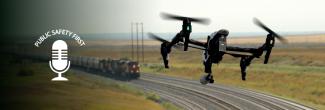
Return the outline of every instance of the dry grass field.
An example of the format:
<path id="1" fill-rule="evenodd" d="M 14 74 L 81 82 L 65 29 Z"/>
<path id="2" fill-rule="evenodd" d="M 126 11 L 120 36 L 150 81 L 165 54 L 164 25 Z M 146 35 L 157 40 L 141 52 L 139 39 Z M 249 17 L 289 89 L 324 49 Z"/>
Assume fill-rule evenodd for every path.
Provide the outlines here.
<path id="1" fill-rule="evenodd" d="M 239 59 L 228 56 L 225 56 L 220 65 L 213 65 L 213 73 L 217 83 L 227 85 L 246 88 L 255 90 L 275 95 L 280 97 L 284 97 L 320 109 L 325 109 L 325 90 L 324 86 L 325 82 L 325 47 L 318 44 L 325 43 L 324 39 L 325 35 L 313 35 L 311 36 L 291 36 L 287 37 L 290 43 L 290 48 L 274 48 L 268 65 L 262 64 L 264 56 L 259 59 L 255 59 L 248 69 L 247 81 L 240 81 L 240 74 Z M 145 41 L 145 61 L 140 60 L 140 63 L 145 64 L 141 68 L 143 72 L 165 74 L 173 76 L 193 79 L 197 81 L 203 73 L 203 69 L 201 51 L 190 49 L 190 51 L 186 52 L 174 49 L 170 57 L 170 61 L 171 69 L 163 69 L 161 58 L 159 51 L 158 42 L 154 41 Z M 102 57 L 120 58 L 122 57 L 131 58 L 130 41 L 91 41 L 87 43 L 89 46 L 74 52 L 73 54 Z M 264 37 L 252 37 L 250 38 L 237 38 L 229 39 L 229 44 L 243 44 L 250 43 L 256 46 L 264 42 Z M 296 48 L 294 44 L 299 44 Z"/>

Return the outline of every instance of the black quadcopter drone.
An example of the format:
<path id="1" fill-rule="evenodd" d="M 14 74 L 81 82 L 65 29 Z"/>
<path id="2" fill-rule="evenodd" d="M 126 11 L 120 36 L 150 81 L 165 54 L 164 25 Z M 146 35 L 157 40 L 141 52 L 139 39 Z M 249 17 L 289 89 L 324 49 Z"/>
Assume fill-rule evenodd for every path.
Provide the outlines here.
<path id="1" fill-rule="evenodd" d="M 263 29 L 268 32 L 265 43 L 261 46 L 257 48 L 246 48 L 230 46 L 227 46 L 227 38 L 229 31 L 225 29 L 222 29 L 211 34 L 207 38 L 207 42 L 202 42 L 190 39 L 190 34 L 192 30 L 191 22 L 203 24 L 208 24 L 210 23 L 209 19 L 201 18 L 196 18 L 184 17 L 176 15 L 165 13 L 161 13 L 161 17 L 172 20 L 179 20 L 183 21 L 182 30 L 173 38 L 171 42 L 163 39 L 151 33 L 148 33 L 149 37 L 156 40 L 162 42 L 161 47 L 161 53 L 164 63 L 165 68 L 169 68 L 168 63 L 168 57 L 171 51 L 171 47 L 178 47 L 183 46 L 185 51 L 187 51 L 189 47 L 205 51 L 203 53 L 204 59 L 203 63 L 205 67 L 205 72 L 208 75 L 203 75 L 200 80 L 201 84 L 213 83 L 214 81 L 212 74 L 212 69 L 211 71 L 212 64 L 218 64 L 222 59 L 224 54 L 230 55 L 234 57 L 241 57 L 240 63 L 242 80 L 246 80 L 246 69 L 254 58 L 260 58 L 264 51 L 266 51 L 265 57 L 264 64 L 267 64 L 273 47 L 275 43 L 275 38 L 276 38 L 283 43 L 287 43 L 287 40 L 270 29 L 261 22 L 258 19 L 254 18 L 254 23 Z"/>

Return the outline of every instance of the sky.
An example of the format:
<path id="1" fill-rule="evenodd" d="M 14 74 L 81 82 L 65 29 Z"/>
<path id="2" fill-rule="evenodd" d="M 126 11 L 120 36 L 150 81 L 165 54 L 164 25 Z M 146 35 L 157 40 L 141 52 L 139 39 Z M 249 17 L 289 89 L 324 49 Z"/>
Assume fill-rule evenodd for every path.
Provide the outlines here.
<path id="1" fill-rule="evenodd" d="M 325 0 L 54 0 L 50 1 L 42 0 L 34 0 L 14 1 L 16 0 L 2 3 L 2 11 L 5 11 L 5 17 L 1 20 L 6 28 L 5 33 L 10 34 L 40 34 L 52 29 L 63 28 L 70 30 L 77 33 L 129 33 L 131 29 L 131 22 L 144 22 L 144 32 L 166 33 L 164 32 L 180 32 L 182 22 L 176 21 L 164 20 L 160 17 L 160 13 L 163 12 L 192 17 L 205 17 L 211 20 L 211 25 L 192 24 L 193 28 L 193 32 L 212 32 L 221 29 L 227 29 L 231 32 L 262 32 L 262 30 L 255 26 L 252 19 L 255 17 L 259 19 L 275 31 L 284 32 L 296 32 L 325 31 Z"/>

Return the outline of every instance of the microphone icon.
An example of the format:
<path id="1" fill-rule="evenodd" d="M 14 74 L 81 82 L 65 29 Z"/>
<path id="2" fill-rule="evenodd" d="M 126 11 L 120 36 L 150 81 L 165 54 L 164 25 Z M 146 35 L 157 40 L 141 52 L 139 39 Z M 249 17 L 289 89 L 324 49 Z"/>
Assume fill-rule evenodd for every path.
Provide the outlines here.
<path id="1" fill-rule="evenodd" d="M 62 73 L 64 73 L 69 69 L 70 65 L 70 61 L 68 61 L 68 47 L 65 41 L 61 40 L 56 40 L 52 45 L 52 52 L 51 57 L 52 55 L 52 60 L 49 61 L 49 64 L 52 71 L 58 74 L 58 77 L 53 78 L 52 81 L 68 81 L 68 79 L 64 77 L 62 77 Z"/>

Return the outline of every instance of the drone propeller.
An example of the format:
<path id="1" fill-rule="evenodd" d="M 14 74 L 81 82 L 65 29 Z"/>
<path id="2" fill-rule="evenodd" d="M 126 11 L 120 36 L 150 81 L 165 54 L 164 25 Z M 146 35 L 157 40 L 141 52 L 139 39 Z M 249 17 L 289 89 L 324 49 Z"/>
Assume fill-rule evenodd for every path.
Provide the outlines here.
<path id="1" fill-rule="evenodd" d="M 274 37 L 278 39 L 281 43 L 285 43 L 286 44 L 288 43 L 287 39 L 286 39 L 273 31 L 265 25 L 259 20 L 256 18 L 254 18 L 254 22 L 255 24 L 263 29 L 269 33 L 267 36 L 266 41 L 266 46 L 265 50 L 266 52 L 264 62 L 264 64 L 267 64 L 271 53 L 272 49 L 274 45 Z"/>
<path id="2" fill-rule="evenodd" d="M 265 25 L 259 20 L 256 18 L 254 18 L 254 23 L 258 26 L 260 27 L 266 31 L 270 34 L 271 34 L 275 37 L 281 42 L 286 44 L 287 43 L 288 43 L 287 39 L 286 39 L 273 31 Z"/>
<path id="3" fill-rule="evenodd" d="M 206 18 L 199 18 L 185 17 L 177 15 L 167 13 L 163 13 L 163 11 L 160 15 L 162 18 L 172 20 L 179 20 L 183 21 L 184 20 L 188 20 L 192 22 L 198 23 L 206 25 L 210 24 L 210 20 Z"/>
<path id="4" fill-rule="evenodd" d="M 168 42 L 168 41 L 152 33 L 148 33 L 149 37 L 149 38 L 162 42 Z"/>
<path id="5" fill-rule="evenodd" d="M 163 43 L 165 42 L 170 43 L 170 42 L 152 33 L 148 33 L 149 37 L 149 38 L 159 41 Z M 182 45 L 180 44 L 176 44 L 172 46 L 177 49 L 181 49 Z"/>

